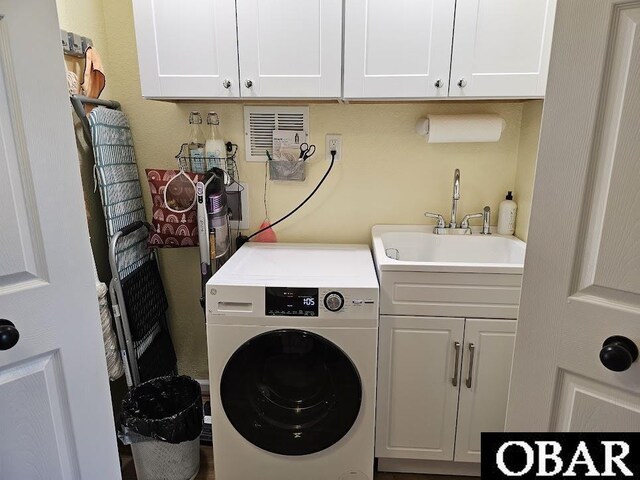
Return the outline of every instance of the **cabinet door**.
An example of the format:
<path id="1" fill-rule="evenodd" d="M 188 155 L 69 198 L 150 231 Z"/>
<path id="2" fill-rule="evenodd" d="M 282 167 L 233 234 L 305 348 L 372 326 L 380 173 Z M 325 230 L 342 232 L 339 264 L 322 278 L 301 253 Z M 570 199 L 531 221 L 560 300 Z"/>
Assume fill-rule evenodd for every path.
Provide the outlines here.
<path id="1" fill-rule="evenodd" d="M 480 448 L 481 432 L 499 432 L 504 431 L 516 327 L 516 320 L 467 319 L 465 331 L 462 378 L 460 395 L 455 453 L 455 461 L 472 462 L 480 462 Z"/>
<path id="2" fill-rule="evenodd" d="M 179 1 L 157 0 L 134 0 L 133 4 L 142 92 L 144 97 L 171 98 L 230 98 L 239 96 L 235 0 L 183 0 Z"/>
<path id="3" fill-rule="evenodd" d="M 342 0 L 237 0 L 237 16 L 241 88 L 241 97 L 284 98 L 292 97 L 297 98 L 339 98 L 341 93 L 342 47 Z"/>
<path id="4" fill-rule="evenodd" d="M 344 94 L 345 98 L 417 98 L 447 97 L 455 0 L 348 0 L 345 6 Z"/>
<path id="5" fill-rule="evenodd" d="M 455 358 L 461 354 L 456 349 L 456 342 L 461 345 L 463 338 L 464 320 L 455 318 L 395 317 L 382 316 L 380 321 L 377 405 L 376 457 L 442 460 L 452 460 L 455 436 L 456 416 L 459 388 L 460 365 Z"/>
<path id="6" fill-rule="evenodd" d="M 457 0 L 454 38 L 449 95 L 457 97 L 543 97 L 545 92 L 556 4 L 556 0 Z"/>

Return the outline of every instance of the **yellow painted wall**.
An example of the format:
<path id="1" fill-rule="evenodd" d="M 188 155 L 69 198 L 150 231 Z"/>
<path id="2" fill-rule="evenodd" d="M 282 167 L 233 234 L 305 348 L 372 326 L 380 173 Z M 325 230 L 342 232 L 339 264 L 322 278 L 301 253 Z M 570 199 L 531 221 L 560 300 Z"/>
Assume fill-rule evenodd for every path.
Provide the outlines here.
<path id="1" fill-rule="evenodd" d="M 274 220 L 286 213 L 305 197 L 329 165 L 324 159 L 324 138 L 326 133 L 341 133 L 343 137 L 343 158 L 316 196 L 300 212 L 276 229 L 280 241 L 321 242 L 369 242 L 370 229 L 374 224 L 389 223 L 422 224 L 428 221 L 421 215 L 425 211 L 441 212 L 448 217 L 454 168 L 460 168 L 462 173 L 462 198 L 459 205 L 462 213 L 479 212 L 484 205 L 490 205 L 497 220 L 497 206 L 507 190 L 515 190 L 517 162 L 521 145 L 522 102 L 418 102 L 412 103 L 360 104 L 315 103 L 310 105 L 310 141 L 319 147 L 310 164 L 306 183 L 268 184 L 270 218 Z M 254 230 L 265 218 L 262 205 L 265 165 L 244 162 L 243 107 L 241 103 L 171 103 L 145 100 L 141 98 L 132 14 L 131 0 L 109 0 L 103 4 L 108 57 L 110 94 L 121 103 L 130 120 L 141 176 L 146 168 L 175 168 L 175 157 L 181 143 L 188 139 L 187 117 L 190 110 L 216 111 L 220 114 L 224 136 L 240 146 L 238 159 L 241 181 L 249 183 L 251 225 Z M 181 372 L 200 378 L 207 377 L 206 343 L 203 315 L 199 303 L 198 253 L 196 249 L 175 249 L 161 252 L 162 271 L 170 303 L 170 321 Z M 414 125 L 418 117 L 428 113 L 490 113 L 502 114 L 508 124 L 500 142 L 491 144 L 429 145 L 414 133 Z M 62 4 L 85 2 L 101 3 L 98 0 L 58 0 Z M 143 192 L 149 194 L 146 183 Z"/>
<path id="2" fill-rule="evenodd" d="M 110 277 L 107 255 L 108 249 L 106 238 L 106 231 L 99 194 L 93 191 L 93 167 L 94 163 L 91 148 L 84 139 L 80 123 L 74 113 L 74 125 L 76 134 L 79 164 L 82 180 L 85 187 L 85 202 L 91 238 L 91 244 L 95 257 L 99 276 L 101 280 L 107 282 Z M 102 0 L 59 0 L 57 4 L 60 28 L 91 38 L 95 47 L 100 54 L 107 73 L 109 72 L 109 58 Z M 77 74 L 81 83 L 84 66 L 84 60 L 76 57 L 64 56 L 67 69 Z M 107 99 L 111 94 L 110 83 L 108 79 L 102 97 Z"/>
<path id="3" fill-rule="evenodd" d="M 539 137 L 543 105 L 541 100 L 527 102 L 523 103 L 520 142 L 518 153 L 514 201 L 518 202 L 518 210 L 516 226 L 516 235 L 523 240 L 527 241 L 533 193 Z"/>

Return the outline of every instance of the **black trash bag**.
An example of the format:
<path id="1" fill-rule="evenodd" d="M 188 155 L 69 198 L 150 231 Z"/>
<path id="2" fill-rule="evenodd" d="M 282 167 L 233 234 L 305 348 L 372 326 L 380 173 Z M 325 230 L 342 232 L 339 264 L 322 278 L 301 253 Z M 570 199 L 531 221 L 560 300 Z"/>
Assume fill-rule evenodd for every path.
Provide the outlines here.
<path id="1" fill-rule="evenodd" d="M 123 400 L 120 417 L 122 430 L 119 436 L 125 444 L 135 443 L 152 439 L 175 444 L 196 439 L 201 434 L 203 418 L 203 409 L 200 384 L 188 376 L 166 376 L 156 378 L 140 384 L 129 391 Z"/>

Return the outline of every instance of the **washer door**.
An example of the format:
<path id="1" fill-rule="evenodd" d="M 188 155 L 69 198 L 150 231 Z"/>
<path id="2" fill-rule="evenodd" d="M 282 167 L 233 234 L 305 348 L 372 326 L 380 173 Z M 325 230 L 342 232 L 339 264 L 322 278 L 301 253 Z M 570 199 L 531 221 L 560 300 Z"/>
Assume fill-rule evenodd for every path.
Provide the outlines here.
<path id="1" fill-rule="evenodd" d="M 319 335 L 302 330 L 284 329 L 269 332 L 256 336 L 245 343 L 232 355 L 223 372 L 220 388 L 222 405 L 230 422 L 243 437 L 253 444 L 267 451 L 284 455 L 304 455 L 318 452 L 338 442 L 352 427 L 359 413 L 362 400 L 362 388 L 359 374 L 348 356 L 337 346 Z"/>

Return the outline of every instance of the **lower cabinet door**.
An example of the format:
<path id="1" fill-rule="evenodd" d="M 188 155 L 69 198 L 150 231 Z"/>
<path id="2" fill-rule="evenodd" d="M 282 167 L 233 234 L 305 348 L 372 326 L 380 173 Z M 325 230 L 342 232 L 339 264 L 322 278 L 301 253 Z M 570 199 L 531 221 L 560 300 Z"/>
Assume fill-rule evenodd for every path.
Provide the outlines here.
<path id="1" fill-rule="evenodd" d="M 377 406 L 376 457 L 442 460 L 453 460 L 457 407 L 460 379 L 461 355 L 464 327 L 464 318 L 445 318 L 381 316 L 379 334 L 379 356 Z"/>
<path id="2" fill-rule="evenodd" d="M 516 320 L 508 320 L 466 319 L 466 324 L 463 355 L 463 364 L 458 416 L 455 456 L 455 461 L 470 462 L 480 462 L 480 452 L 481 432 L 499 432 L 504 430 L 516 327 Z"/>

